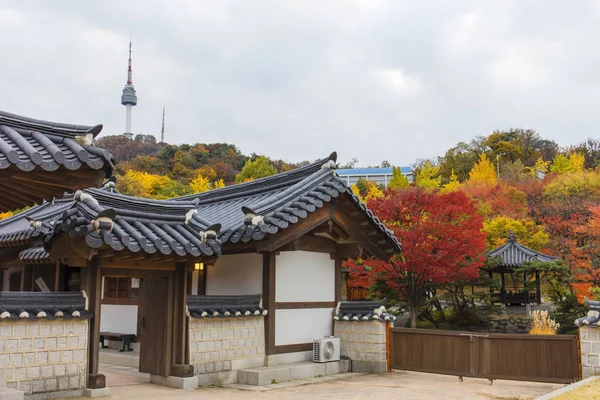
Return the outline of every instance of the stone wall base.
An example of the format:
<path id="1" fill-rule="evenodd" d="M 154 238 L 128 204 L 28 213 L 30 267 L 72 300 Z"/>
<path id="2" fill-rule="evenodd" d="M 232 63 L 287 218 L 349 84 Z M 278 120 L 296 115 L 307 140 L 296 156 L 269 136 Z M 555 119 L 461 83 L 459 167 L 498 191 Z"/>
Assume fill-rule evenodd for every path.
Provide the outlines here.
<path id="1" fill-rule="evenodd" d="M 238 383 L 238 370 L 233 371 L 226 371 L 215 373 L 209 373 L 205 374 L 197 375 L 197 383 L 199 387 L 208 386 L 214 386 Z"/>
<path id="2" fill-rule="evenodd" d="M 150 375 L 150 381 L 151 383 L 169 387 L 178 389 L 182 389 L 189 390 L 198 388 L 198 379 L 195 377 L 181 377 L 171 376 L 165 377 L 157 375 Z"/>
<path id="3" fill-rule="evenodd" d="M 84 395 L 84 389 L 80 389 L 76 390 L 56 391 L 55 392 L 39 393 L 24 396 L 25 400 L 39 400 L 56 399 L 60 399 L 72 397 L 80 397 Z"/>
<path id="4" fill-rule="evenodd" d="M 387 372 L 387 361 L 370 361 L 352 360 L 352 372 L 363 373 L 368 373 L 379 374 Z"/>
<path id="5" fill-rule="evenodd" d="M 111 395 L 111 391 L 110 388 L 106 387 L 105 388 L 91 389 L 88 388 L 84 390 L 84 396 L 92 398 L 101 397 L 106 397 Z"/>

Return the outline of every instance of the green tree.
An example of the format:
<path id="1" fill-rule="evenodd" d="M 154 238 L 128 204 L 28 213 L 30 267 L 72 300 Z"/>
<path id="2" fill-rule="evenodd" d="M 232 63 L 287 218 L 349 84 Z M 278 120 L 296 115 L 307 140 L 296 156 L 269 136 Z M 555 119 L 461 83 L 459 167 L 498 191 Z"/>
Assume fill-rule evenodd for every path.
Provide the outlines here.
<path id="1" fill-rule="evenodd" d="M 388 184 L 388 188 L 394 190 L 405 188 L 410 186 L 410 182 L 406 176 L 402 174 L 400 167 L 392 167 L 393 174 L 391 179 Z"/>
<path id="2" fill-rule="evenodd" d="M 431 189 L 439 188 L 441 186 L 441 182 L 442 178 L 439 175 L 439 167 L 434 165 L 431 161 L 427 160 L 421 167 L 417 169 L 415 179 L 415 186 Z"/>
<path id="3" fill-rule="evenodd" d="M 236 177 L 236 183 L 240 183 L 249 181 L 273 175 L 277 173 L 277 169 L 270 164 L 269 160 L 264 156 L 259 156 L 252 160 L 248 160 L 245 164 L 241 171 Z"/>

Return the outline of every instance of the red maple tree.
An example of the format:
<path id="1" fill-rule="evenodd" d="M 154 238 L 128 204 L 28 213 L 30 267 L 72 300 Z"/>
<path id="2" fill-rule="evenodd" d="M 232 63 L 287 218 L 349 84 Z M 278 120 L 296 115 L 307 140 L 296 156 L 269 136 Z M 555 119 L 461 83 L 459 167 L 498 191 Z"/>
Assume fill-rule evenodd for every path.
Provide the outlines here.
<path id="1" fill-rule="evenodd" d="M 394 256 L 387 262 L 373 259 L 357 260 L 349 260 L 346 264 L 349 274 L 349 285 L 356 287 L 370 287 L 376 283 L 383 283 L 387 288 L 397 293 L 399 299 L 406 302 L 411 316 L 411 325 L 415 328 L 418 312 L 426 297 L 427 289 L 435 285 L 440 285 L 452 282 L 473 280 L 479 278 L 479 268 L 483 265 L 485 249 L 485 235 L 482 231 L 483 223 L 482 217 L 477 213 L 474 201 L 462 192 L 443 193 L 416 188 L 394 191 L 387 191 L 385 197 L 369 200 L 368 205 L 375 215 L 391 229 L 402 243 L 403 249 L 402 253 Z"/>

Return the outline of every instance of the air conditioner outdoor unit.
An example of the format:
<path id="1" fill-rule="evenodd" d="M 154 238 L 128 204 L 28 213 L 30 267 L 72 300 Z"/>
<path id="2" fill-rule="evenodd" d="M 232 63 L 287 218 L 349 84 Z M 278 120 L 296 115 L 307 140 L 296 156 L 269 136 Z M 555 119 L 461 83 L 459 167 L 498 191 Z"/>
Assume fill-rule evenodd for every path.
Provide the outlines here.
<path id="1" fill-rule="evenodd" d="M 315 339 L 313 342 L 313 362 L 317 362 L 321 363 L 325 362 L 340 361 L 340 339 L 330 336 L 322 339 Z"/>

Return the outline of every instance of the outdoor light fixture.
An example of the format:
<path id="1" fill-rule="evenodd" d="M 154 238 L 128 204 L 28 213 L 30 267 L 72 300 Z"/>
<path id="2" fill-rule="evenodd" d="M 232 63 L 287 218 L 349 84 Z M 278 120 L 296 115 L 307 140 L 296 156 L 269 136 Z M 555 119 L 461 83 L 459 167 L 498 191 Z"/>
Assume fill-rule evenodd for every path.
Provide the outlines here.
<path id="1" fill-rule="evenodd" d="M 202 270 L 200 271 L 204 270 L 204 263 L 195 263 L 194 267 L 196 271 L 197 270 Z"/>

